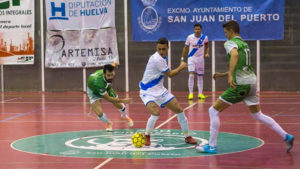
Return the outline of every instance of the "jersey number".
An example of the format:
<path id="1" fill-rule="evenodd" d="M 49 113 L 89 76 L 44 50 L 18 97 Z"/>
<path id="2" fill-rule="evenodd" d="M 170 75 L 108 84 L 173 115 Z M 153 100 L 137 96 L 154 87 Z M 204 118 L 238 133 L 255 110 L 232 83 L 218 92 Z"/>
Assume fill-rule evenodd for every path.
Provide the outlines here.
<path id="1" fill-rule="evenodd" d="M 246 61 L 246 65 L 249 65 L 247 66 L 251 65 L 251 60 L 250 49 L 249 48 L 245 48 L 244 51 L 245 51 Z"/>

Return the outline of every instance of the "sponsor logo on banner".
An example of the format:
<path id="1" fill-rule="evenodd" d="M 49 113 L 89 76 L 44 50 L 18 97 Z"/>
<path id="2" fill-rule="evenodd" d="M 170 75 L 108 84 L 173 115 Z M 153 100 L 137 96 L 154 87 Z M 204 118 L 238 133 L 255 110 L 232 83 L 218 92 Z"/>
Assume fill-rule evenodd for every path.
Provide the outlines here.
<path id="1" fill-rule="evenodd" d="M 0 0 L 0 9 L 8 9 L 10 6 L 10 0 Z M 20 6 L 20 1 L 22 0 L 12 0 L 12 6 Z"/>
<path id="2" fill-rule="evenodd" d="M 21 63 L 32 62 L 34 57 L 32 56 L 19 56 L 17 59 L 17 63 Z"/>
<path id="3" fill-rule="evenodd" d="M 69 30 L 92 29 L 96 29 L 104 27 L 115 27 L 115 19 L 114 21 L 115 13 L 115 0 L 91 0 L 87 1 L 77 0 L 67 0 L 69 1 L 61 0 L 46 0 L 47 25 L 48 30 Z"/>
<path id="4" fill-rule="evenodd" d="M 162 17 L 159 16 L 155 8 L 154 7 L 157 1 L 158 0 L 141 0 L 143 4 L 145 7 L 142 12 L 140 16 L 139 18 L 138 16 L 138 21 L 140 28 L 146 32 L 146 33 L 151 34 L 157 31 L 157 30 L 160 26 L 162 22 Z"/>
<path id="5" fill-rule="evenodd" d="M 53 20 L 55 19 L 60 20 L 69 20 L 68 16 L 67 18 L 66 15 L 66 3 L 62 3 L 60 4 L 61 6 L 59 7 L 55 6 L 55 2 L 51 2 L 51 16 L 53 16 L 48 19 Z M 60 14 L 60 16 L 56 16 L 59 14 Z"/>
<path id="6" fill-rule="evenodd" d="M 13 1 L 5 0 L 0 0 L 0 17 L 0 64 L 6 64 L 4 65 L 15 64 L 34 64 L 34 1 L 29 1 L 11 0 Z"/>
<path id="7" fill-rule="evenodd" d="M 115 28 L 111 28 L 109 29 L 101 29 L 99 30 L 95 29 L 76 31 L 48 31 L 47 34 L 46 59 L 46 67 L 56 68 L 69 67 L 95 67 L 102 66 L 106 64 L 110 64 L 115 61 L 119 62 L 119 59 L 117 47 L 116 32 Z"/>

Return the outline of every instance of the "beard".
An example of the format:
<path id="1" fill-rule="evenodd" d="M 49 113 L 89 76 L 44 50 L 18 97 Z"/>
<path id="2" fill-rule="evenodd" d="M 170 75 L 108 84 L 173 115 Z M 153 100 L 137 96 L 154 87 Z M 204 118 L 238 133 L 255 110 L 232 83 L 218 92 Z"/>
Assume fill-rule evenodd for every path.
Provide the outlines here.
<path id="1" fill-rule="evenodd" d="M 109 83 L 112 83 L 113 79 L 107 79 L 105 80 Z"/>

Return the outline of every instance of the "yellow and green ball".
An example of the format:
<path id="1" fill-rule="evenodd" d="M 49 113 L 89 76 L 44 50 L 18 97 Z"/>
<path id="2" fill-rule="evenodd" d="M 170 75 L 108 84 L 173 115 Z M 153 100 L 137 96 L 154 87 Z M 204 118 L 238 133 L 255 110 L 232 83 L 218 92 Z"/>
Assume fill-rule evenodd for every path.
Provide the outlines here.
<path id="1" fill-rule="evenodd" d="M 142 133 L 136 133 L 132 136 L 131 141 L 132 139 L 132 143 L 136 148 L 140 148 L 144 146 L 145 142 L 145 135 Z"/>

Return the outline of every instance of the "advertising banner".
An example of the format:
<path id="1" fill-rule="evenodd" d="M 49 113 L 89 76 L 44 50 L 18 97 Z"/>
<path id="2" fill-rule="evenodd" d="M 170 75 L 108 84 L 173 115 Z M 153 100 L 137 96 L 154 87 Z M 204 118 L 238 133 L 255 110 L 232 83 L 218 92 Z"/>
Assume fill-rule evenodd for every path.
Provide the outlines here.
<path id="1" fill-rule="evenodd" d="M 107 27 L 115 27 L 115 0 L 46 0 L 47 27 L 48 30 L 70 30 L 91 29 L 97 29 Z"/>
<path id="2" fill-rule="evenodd" d="M 132 26 L 133 41 L 155 41 L 161 37 L 166 37 L 172 41 L 185 41 L 187 36 L 193 31 L 193 24 L 200 23 L 203 27 L 203 31 L 209 38 L 211 40 L 219 41 L 226 40 L 223 30 L 222 24 L 230 20 L 235 20 L 239 22 L 241 31 L 240 33 L 242 38 L 246 40 L 282 40 L 284 32 L 284 0 L 203 0 L 131 0 Z"/>
<path id="3" fill-rule="evenodd" d="M 52 68 L 68 68 L 97 67 L 102 66 L 106 64 L 110 64 L 114 62 L 114 61 L 119 62 L 119 58 L 118 53 L 116 35 L 116 28 L 109 28 L 107 29 L 93 29 L 89 30 L 61 31 L 48 31 L 47 34 L 46 55 L 46 59 L 45 66 Z"/>
<path id="4" fill-rule="evenodd" d="M 8 65 L 17 64 L 34 64 L 34 1 L 9 0 L 0 0 L 0 64 Z"/>

